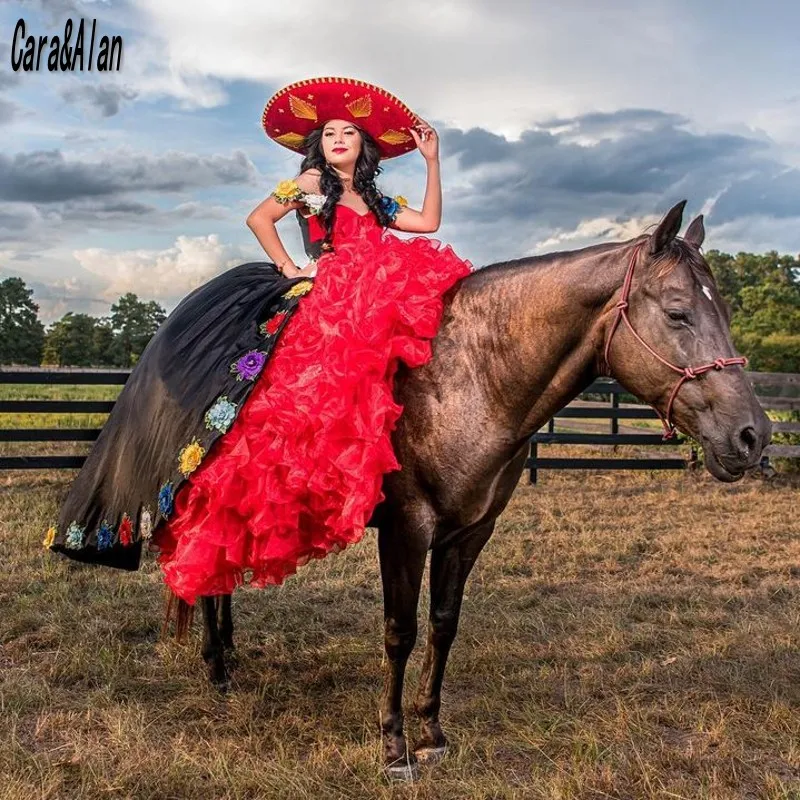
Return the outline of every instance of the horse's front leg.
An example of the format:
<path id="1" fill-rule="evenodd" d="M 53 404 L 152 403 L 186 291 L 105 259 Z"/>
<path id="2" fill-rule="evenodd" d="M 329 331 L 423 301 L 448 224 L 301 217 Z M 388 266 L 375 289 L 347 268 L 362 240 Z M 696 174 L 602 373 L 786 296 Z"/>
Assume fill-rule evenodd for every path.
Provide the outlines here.
<path id="1" fill-rule="evenodd" d="M 379 530 L 379 549 L 384 601 L 385 635 L 385 650 L 388 662 L 381 701 L 380 719 L 384 746 L 384 771 L 390 779 L 415 780 L 419 774 L 416 758 L 408 749 L 403 729 L 402 696 L 406 664 L 416 642 L 418 600 L 428 547 L 432 536 L 392 522 Z"/>
<path id="2" fill-rule="evenodd" d="M 420 719 L 421 734 L 414 751 L 422 763 L 437 763 L 446 751 L 447 741 L 442 731 L 439 719 L 441 703 L 441 692 L 447 659 L 457 631 L 465 583 L 479 554 L 493 532 L 495 521 L 491 520 L 471 530 L 460 532 L 456 542 L 434 547 L 431 558 L 430 581 L 431 600 L 427 644 L 418 693 L 415 702 L 415 710 Z"/>

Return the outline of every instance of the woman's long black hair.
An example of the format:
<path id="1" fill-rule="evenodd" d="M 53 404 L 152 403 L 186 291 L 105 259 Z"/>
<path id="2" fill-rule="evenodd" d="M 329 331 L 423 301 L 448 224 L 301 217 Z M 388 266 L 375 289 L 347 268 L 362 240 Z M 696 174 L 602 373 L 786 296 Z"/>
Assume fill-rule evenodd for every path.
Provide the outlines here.
<path id="1" fill-rule="evenodd" d="M 343 184 L 335 169 L 327 163 L 323 152 L 322 141 L 323 125 L 310 132 L 306 137 L 304 143 L 305 156 L 301 164 L 301 172 L 311 169 L 320 170 L 320 193 L 326 195 L 326 201 L 318 215 L 326 234 L 323 243 L 323 250 L 332 250 L 331 240 L 337 204 L 343 194 Z M 380 164 L 380 151 L 374 138 L 367 132 L 358 127 L 361 138 L 361 150 L 357 159 L 353 179 L 353 188 L 362 198 L 381 226 L 385 227 L 390 224 L 391 219 L 382 205 L 381 200 L 382 196 L 375 183 L 376 178 L 382 171 Z"/>

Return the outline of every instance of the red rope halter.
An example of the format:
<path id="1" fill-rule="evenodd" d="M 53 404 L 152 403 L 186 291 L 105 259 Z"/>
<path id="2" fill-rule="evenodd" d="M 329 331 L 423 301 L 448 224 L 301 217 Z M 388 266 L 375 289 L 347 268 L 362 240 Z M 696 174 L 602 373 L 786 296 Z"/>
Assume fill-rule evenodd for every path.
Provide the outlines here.
<path id="1" fill-rule="evenodd" d="M 634 328 L 628 316 L 629 298 L 637 257 L 644 243 L 642 241 L 633 251 L 623 285 L 621 297 L 616 306 L 617 314 L 606 343 L 604 354 L 604 359 L 610 375 L 609 353 L 611 342 L 621 320 L 625 323 L 632 334 L 639 343 L 661 363 L 681 376 L 670 395 L 665 414 L 655 409 L 665 429 L 664 440 L 674 437 L 676 430 L 675 425 L 671 420 L 673 405 L 677 395 L 684 383 L 712 370 L 721 370 L 730 366 L 747 365 L 746 357 L 718 358 L 712 362 L 701 366 L 681 368 L 673 364 L 661 356 L 641 338 Z"/>

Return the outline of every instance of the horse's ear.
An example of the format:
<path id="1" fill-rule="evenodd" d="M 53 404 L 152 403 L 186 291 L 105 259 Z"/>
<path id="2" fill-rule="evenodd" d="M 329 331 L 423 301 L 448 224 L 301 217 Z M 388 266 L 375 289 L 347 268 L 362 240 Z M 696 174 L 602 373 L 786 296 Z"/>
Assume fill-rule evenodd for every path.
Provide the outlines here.
<path id="1" fill-rule="evenodd" d="M 656 255 L 663 251 L 666 246 L 676 237 L 681 227 L 684 208 L 687 202 L 686 200 L 682 200 L 669 211 L 653 233 L 650 238 L 650 255 Z"/>
<path id="2" fill-rule="evenodd" d="M 697 216 L 690 224 L 683 239 L 683 240 L 698 249 L 702 246 L 705 236 L 705 232 L 703 218 L 702 214 Z"/>

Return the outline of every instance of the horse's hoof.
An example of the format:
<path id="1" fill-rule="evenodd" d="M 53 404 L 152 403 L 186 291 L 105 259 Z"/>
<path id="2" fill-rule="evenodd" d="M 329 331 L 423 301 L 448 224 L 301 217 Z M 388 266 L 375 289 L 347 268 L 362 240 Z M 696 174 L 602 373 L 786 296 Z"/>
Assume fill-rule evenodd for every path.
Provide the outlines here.
<path id="1" fill-rule="evenodd" d="M 414 782 L 420 779 L 420 771 L 418 763 L 414 760 L 409 762 L 396 762 L 392 764 L 384 766 L 384 773 L 388 780 L 392 782 L 403 782 L 407 783 Z"/>
<path id="2" fill-rule="evenodd" d="M 426 766 L 430 766 L 435 765 L 441 762 L 447 752 L 447 745 L 439 747 L 432 747 L 428 746 L 419 748 L 415 750 L 416 757 L 419 763 Z"/>

